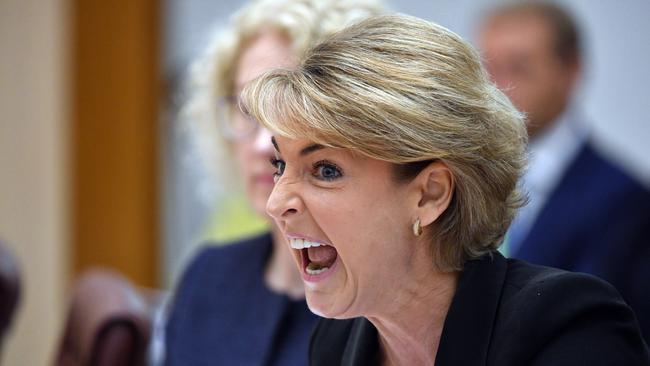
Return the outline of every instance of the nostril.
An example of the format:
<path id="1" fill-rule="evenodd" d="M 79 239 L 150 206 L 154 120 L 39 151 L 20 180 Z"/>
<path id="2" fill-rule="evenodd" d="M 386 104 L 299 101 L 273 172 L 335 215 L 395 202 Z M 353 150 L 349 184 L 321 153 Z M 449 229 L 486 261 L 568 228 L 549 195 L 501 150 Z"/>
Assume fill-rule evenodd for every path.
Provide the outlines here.
<path id="1" fill-rule="evenodd" d="M 285 215 L 289 214 L 293 214 L 297 213 L 297 210 L 294 208 L 289 208 L 291 209 L 287 209 L 285 212 Z"/>

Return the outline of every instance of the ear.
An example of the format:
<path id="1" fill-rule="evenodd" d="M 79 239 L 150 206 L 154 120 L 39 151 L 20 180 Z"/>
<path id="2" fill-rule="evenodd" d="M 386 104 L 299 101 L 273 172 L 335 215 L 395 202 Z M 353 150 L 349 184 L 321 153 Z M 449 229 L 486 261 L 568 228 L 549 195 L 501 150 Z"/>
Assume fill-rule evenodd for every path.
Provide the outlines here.
<path id="1" fill-rule="evenodd" d="M 437 220 L 448 207 L 451 201 L 454 191 L 455 186 L 454 177 L 450 169 L 444 162 L 438 161 L 434 161 L 419 173 L 414 182 L 419 193 L 419 200 L 417 210 L 417 218 L 419 218 L 422 227 L 429 225 Z"/>

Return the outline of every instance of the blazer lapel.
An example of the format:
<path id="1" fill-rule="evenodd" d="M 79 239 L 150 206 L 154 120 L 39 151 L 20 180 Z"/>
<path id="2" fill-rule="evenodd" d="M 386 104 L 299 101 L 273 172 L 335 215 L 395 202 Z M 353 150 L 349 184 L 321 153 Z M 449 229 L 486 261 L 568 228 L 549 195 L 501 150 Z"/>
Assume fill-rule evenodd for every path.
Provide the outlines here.
<path id="1" fill-rule="evenodd" d="M 357 318 L 350 332 L 349 340 L 344 350 L 341 366 L 362 366 L 366 365 L 370 366 L 379 364 L 378 356 L 379 348 L 377 331 L 370 321 L 365 318 Z"/>
<path id="2" fill-rule="evenodd" d="M 468 261 L 460 277 L 458 287 L 446 319 L 436 358 L 436 366 L 453 366 L 458 365 L 469 366 L 486 365 L 491 336 L 507 268 L 507 262 L 501 254 L 496 252 L 474 260 Z"/>

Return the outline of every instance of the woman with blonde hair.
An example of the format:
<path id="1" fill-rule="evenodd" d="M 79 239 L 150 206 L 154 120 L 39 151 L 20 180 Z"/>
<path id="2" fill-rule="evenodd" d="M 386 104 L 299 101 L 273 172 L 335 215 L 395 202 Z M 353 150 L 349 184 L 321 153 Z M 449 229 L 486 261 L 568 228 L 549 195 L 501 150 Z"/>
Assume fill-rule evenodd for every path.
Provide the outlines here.
<path id="1" fill-rule="evenodd" d="M 327 318 L 320 321 L 311 339 L 310 365 L 632 365 L 650 364 L 633 312 L 610 285 L 597 278 L 506 259 L 496 251 L 517 209 L 526 201 L 515 187 L 525 164 L 526 131 L 522 116 L 489 80 L 475 51 L 457 35 L 435 24 L 407 16 L 374 17 L 343 30 L 311 49 L 294 70 L 275 71 L 250 84 L 243 92 L 242 109 L 274 133 L 276 183 L 266 207 L 285 237 L 303 280 L 310 310 Z"/>
<path id="2" fill-rule="evenodd" d="M 380 6 L 373 0 L 259 0 L 251 3 L 235 15 L 229 28 L 218 34 L 209 50 L 193 69 L 192 97 L 183 112 L 185 118 L 202 126 L 199 130 L 218 141 L 204 138 L 223 150 L 217 160 L 221 166 L 220 174 L 234 176 L 233 186 L 241 186 L 253 210 L 261 216 L 267 217 L 269 230 L 259 235 L 220 246 L 209 245 L 189 264 L 177 288 L 171 305 L 165 330 L 165 356 L 167 365 L 303 365 L 307 363 L 307 344 L 316 318 L 307 308 L 299 273 L 293 266 L 291 255 L 284 243 L 284 237 L 265 213 L 265 205 L 273 186 L 273 169 L 267 162 L 274 156 L 269 133 L 254 121 L 239 113 L 237 95 L 249 81 L 272 68 L 294 68 L 297 60 L 309 46 L 356 20 L 379 12 Z"/>

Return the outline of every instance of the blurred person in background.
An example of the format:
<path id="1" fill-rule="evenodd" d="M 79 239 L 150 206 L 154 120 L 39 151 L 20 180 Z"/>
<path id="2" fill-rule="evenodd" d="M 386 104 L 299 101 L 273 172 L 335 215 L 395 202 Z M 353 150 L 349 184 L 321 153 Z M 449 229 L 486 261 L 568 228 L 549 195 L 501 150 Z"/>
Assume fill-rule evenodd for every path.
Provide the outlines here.
<path id="1" fill-rule="evenodd" d="M 274 168 L 268 163 L 274 156 L 269 132 L 240 112 L 237 96 L 247 83 L 270 69 L 295 67 L 298 58 L 313 43 L 355 21 L 380 11 L 379 3 L 369 0 L 261 0 L 252 2 L 235 14 L 228 28 L 217 34 L 207 52 L 193 67 L 190 86 L 192 95 L 182 113 L 185 120 L 200 127 L 198 133 L 215 137 L 210 163 L 217 163 L 220 177 L 229 177 L 233 192 L 239 187 L 243 189 L 253 211 L 268 221 L 265 233 L 220 246 L 209 245 L 197 254 L 186 269 L 177 287 L 169 308 L 164 332 L 165 362 L 169 365 L 307 365 L 307 346 L 316 316 L 307 309 L 300 273 L 296 269 L 284 238 L 265 213 L 266 202 L 274 186 Z"/>
<path id="2" fill-rule="evenodd" d="M 519 2 L 507 4 L 493 10 L 480 27 L 479 42 L 485 64 L 494 81 L 527 116 L 527 127 L 530 138 L 530 165 L 522 181 L 523 189 L 529 193 L 530 202 L 517 216 L 507 235 L 507 252 L 510 256 L 539 264 L 594 274 L 613 284 L 635 311 L 647 343 L 650 338 L 650 205 L 650 192 L 600 152 L 591 140 L 586 125 L 573 100 L 583 67 L 580 32 L 571 16 L 559 6 L 545 2 Z"/>

